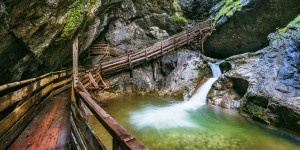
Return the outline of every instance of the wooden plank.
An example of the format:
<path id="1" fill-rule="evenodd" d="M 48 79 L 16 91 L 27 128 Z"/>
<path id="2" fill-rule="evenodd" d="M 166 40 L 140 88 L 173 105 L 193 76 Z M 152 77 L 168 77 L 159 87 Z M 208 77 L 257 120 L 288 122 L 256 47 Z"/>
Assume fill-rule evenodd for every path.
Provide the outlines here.
<path id="1" fill-rule="evenodd" d="M 68 84 L 60 88 L 55 90 L 52 92 L 54 96 L 55 95 L 56 95 L 70 88 L 71 88 L 71 84 Z"/>
<path id="2" fill-rule="evenodd" d="M 60 127 L 60 131 L 58 135 L 58 139 L 56 144 L 56 148 L 61 149 L 68 149 L 69 145 L 68 142 L 65 142 L 69 139 L 70 139 L 71 128 L 70 115 L 71 105 L 70 105 L 71 100 L 72 99 L 69 99 L 65 109 L 64 108 L 65 112 L 65 116 L 62 118 L 62 122 Z M 70 98 L 70 94 L 72 94 L 69 92 L 67 93 L 69 97 Z"/>
<path id="3" fill-rule="evenodd" d="M 72 80 L 72 78 L 67 78 L 69 79 L 66 79 L 57 83 L 55 83 L 53 84 L 53 88 L 55 88 L 63 85 L 71 82 Z"/>
<path id="4" fill-rule="evenodd" d="M 14 126 L 9 129 L 10 130 L 6 132 L 6 134 L 1 137 L 0 142 L 1 144 L 0 149 L 6 149 L 13 141 L 23 130 L 29 123 L 34 117 L 35 116 L 48 104 L 50 99 L 52 98 L 52 94 L 50 94 L 41 104 L 36 107 L 34 106 L 21 118 L 17 121 Z"/>
<path id="5" fill-rule="evenodd" d="M 53 98 L 55 99 L 56 103 L 59 103 L 59 106 L 55 114 L 52 122 L 50 126 L 42 140 L 41 145 L 37 148 L 42 149 L 57 149 L 60 147 L 57 147 L 57 142 L 59 142 L 59 138 L 60 138 L 62 146 L 61 149 L 66 147 L 66 145 L 64 145 L 68 143 L 68 132 L 69 134 L 71 130 L 66 130 L 65 128 L 61 128 L 63 124 L 63 119 L 66 118 L 69 120 L 69 115 L 70 109 L 67 109 L 70 104 L 70 92 L 65 92 Z M 68 128 L 67 126 L 70 126 L 70 123 L 65 125 Z M 59 137 L 59 136 L 60 132 L 63 137 Z"/>
<path id="6" fill-rule="evenodd" d="M 15 139 L 26 127 L 34 117 L 34 113 L 35 107 L 32 107 L 29 111 L 17 121 L 18 122 L 14 124 L 14 126 L 9 129 L 0 139 L 0 149 L 2 150 L 7 149 L 10 145 Z"/>
<path id="7" fill-rule="evenodd" d="M 86 150 L 87 150 L 87 147 L 86 147 L 84 142 L 75 124 L 74 119 L 72 114 L 71 116 L 71 120 L 72 134 L 73 134 L 75 138 L 78 143 L 78 146 L 81 148 L 79 149 Z"/>
<path id="8" fill-rule="evenodd" d="M 58 74 L 69 71 L 67 70 L 61 70 L 63 71 L 52 72 L 42 75 L 38 77 L 25 80 L 21 81 L 17 81 L 17 82 L 10 83 L 3 85 L 0 86 L 0 91 L 3 91 L 9 88 L 10 88 L 21 85 L 32 82 L 34 82 L 41 79 L 51 75 L 54 74 Z"/>
<path id="9" fill-rule="evenodd" d="M 92 75 L 90 71 L 89 73 L 89 77 L 90 81 L 95 88 L 99 88 L 98 84 L 97 84 Z"/>
<path id="10" fill-rule="evenodd" d="M 75 136 L 74 135 L 72 131 L 71 133 L 71 140 L 70 138 L 71 148 L 73 150 L 81 150 L 79 145 L 77 141 L 76 140 Z"/>
<path id="11" fill-rule="evenodd" d="M 91 127 L 87 121 L 84 116 L 81 112 L 81 111 L 78 107 L 73 101 L 72 103 L 72 112 L 74 121 L 81 134 L 83 135 L 85 142 L 88 145 L 89 149 L 98 150 L 103 150 L 107 149 L 105 147 L 99 139 L 94 131 L 93 131 Z"/>
<path id="12" fill-rule="evenodd" d="M 48 94 L 50 91 L 51 93 L 51 91 L 53 88 L 53 83 L 50 84 L 43 89 L 35 95 L 36 97 L 36 102 L 35 100 L 36 104 L 39 104 L 42 100 L 42 98 Z"/>
<path id="13" fill-rule="evenodd" d="M 97 70 L 96 73 L 100 79 L 101 83 L 105 86 L 105 89 L 108 89 L 109 88 L 105 82 L 104 81 L 101 75 Z"/>
<path id="14" fill-rule="evenodd" d="M 20 106 L 13 110 L 14 111 L 7 116 L 7 117 L 2 120 L 1 119 L 0 126 L 0 137 L 1 137 L 22 117 L 35 103 L 36 99 L 35 99 L 36 97 L 34 96 L 25 102 Z"/>
<path id="15" fill-rule="evenodd" d="M 53 120 L 55 114 L 59 106 L 59 103 L 55 102 L 57 103 L 52 102 L 54 103 L 49 105 L 39 114 L 39 117 L 36 117 L 33 122 L 30 123 L 30 124 L 23 132 L 14 142 L 10 148 L 11 150 L 18 149 L 39 149 L 39 148 L 41 145 L 43 139 Z"/>
<path id="16" fill-rule="evenodd" d="M 40 80 L 42 81 L 36 82 L 18 90 L 11 93 L 0 98 L 0 112 L 7 108 L 8 107 L 19 101 L 24 98 L 29 94 L 33 92 L 43 86 L 51 82 L 52 82 L 52 77 L 47 77 L 47 78 Z"/>
<path id="17" fill-rule="evenodd" d="M 52 76 L 48 76 L 38 81 L 24 87 L 18 90 L 4 96 L 0 98 L 0 112 L 7 108 L 8 107 L 14 104 L 24 98 L 31 93 L 42 88 L 46 85 L 50 83 L 54 80 L 61 77 L 67 76 L 67 73 L 63 72 L 61 73 L 55 74 Z"/>

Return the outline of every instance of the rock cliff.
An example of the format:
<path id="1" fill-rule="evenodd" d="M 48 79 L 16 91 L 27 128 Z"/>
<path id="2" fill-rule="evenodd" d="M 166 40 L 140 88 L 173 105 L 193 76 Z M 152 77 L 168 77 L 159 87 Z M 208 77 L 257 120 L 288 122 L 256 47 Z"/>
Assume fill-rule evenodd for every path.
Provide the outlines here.
<path id="1" fill-rule="evenodd" d="M 300 3 L 296 0 L 288 0 L 290 1 L 282 0 L 224 0 L 213 7 L 210 11 L 210 17 L 215 19 L 215 25 L 217 26 L 217 30 L 210 36 L 208 38 L 204 46 L 205 48 L 205 55 L 210 57 L 219 58 L 225 58 L 229 57 L 233 55 L 240 54 L 247 52 L 254 52 L 268 46 L 268 39 L 266 38 L 268 34 L 276 31 L 276 28 L 286 26 L 290 20 L 294 19 L 299 13 L 300 7 Z"/>
<path id="2" fill-rule="evenodd" d="M 86 50 L 96 38 L 103 38 L 103 42 L 110 42 L 118 46 L 118 42 L 141 45 L 146 41 L 151 41 L 148 34 L 150 26 L 156 26 L 164 30 L 167 30 L 169 34 L 175 33 L 177 29 L 175 29 L 170 16 L 173 12 L 172 1 L 158 0 L 142 0 L 138 1 L 128 0 L 109 0 L 105 1 L 97 0 L 51 0 L 41 1 L 37 0 L 25 1 L 12 0 L 12 1 L 5 0 L 0 2 L 0 64 L 1 68 L 0 79 L 0 84 L 16 81 L 22 79 L 29 78 L 59 69 L 61 67 L 66 67 L 70 66 L 72 50 L 72 39 L 76 33 L 79 35 L 79 47 L 82 59 L 86 56 Z M 130 50 L 138 49 L 140 46 L 136 46 Z M 124 31 L 126 35 L 120 37 Z M 126 45 L 121 48 L 127 48 Z M 138 32 L 142 30 L 146 32 Z"/>
<path id="3" fill-rule="evenodd" d="M 242 114 L 247 115 L 256 120 L 279 127 L 285 128 L 300 132 L 300 60 L 300 15 L 295 20 L 290 23 L 287 28 L 269 35 L 268 37 L 270 41 L 269 46 L 263 49 L 253 53 L 247 53 L 230 57 L 226 59 L 227 65 L 232 64 L 232 69 L 222 75 L 222 76 L 214 85 L 208 97 L 208 103 L 221 106 L 221 107 L 235 109 L 239 110 Z"/>

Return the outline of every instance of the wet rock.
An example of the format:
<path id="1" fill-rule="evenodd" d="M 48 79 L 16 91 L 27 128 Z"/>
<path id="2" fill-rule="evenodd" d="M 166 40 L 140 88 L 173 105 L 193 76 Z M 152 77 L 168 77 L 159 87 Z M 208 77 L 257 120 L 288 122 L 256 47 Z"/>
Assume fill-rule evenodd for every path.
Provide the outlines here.
<path id="1" fill-rule="evenodd" d="M 194 57 L 185 62 L 181 64 L 177 64 L 178 66 L 167 76 L 165 81 L 164 84 L 160 90 L 159 94 L 162 95 L 177 95 L 182 98 L 186 100 L 194 93 L 197 88 L 198 84 L 204 82 L 202 81 L 206 79 L 209 77 L 210 73 L 209 67 L 205 64 L 203 62 L 199 57 Z"/>
<path id="2" fill-rule="evenodd" d="M 195 51 L 184 50 L 178 52 L 174 54 L 170 54 L 162 57 L 158 62 L 159 64 L 157 68 L 157 78 L 155 82 L 153 75 L 153 68 L 151 64 L 144 65 L 133 69 L 133 78 L 130 78 L 129 72 L 124 72 L 120 74 L 104 79 L 109 84 L 110 88 L 109 93 L 116 93 L 117 95 L 130 94 L 143 94 L 168 95 L 176 97 L 182 99 L 186 99 L 191 96 L 194 92 L 195 88 L 200 85 L 204 81 L 211 75 L 210 68 L 203 61 Z"/>
<path id="3" fill-rule="evenodd" d="M 239 0 L 242 4 L 243 7 L 237 6 L 241 9 L 234 12 L 230 12 L 223 15 L 216 21 L 217 30 L 213 32 L 212 36 L 209 36 L 205 44 L 205 55 L 210 57 L 219 58 L 225 58 L 229 57 L 233 55 L 240 54 L 247 52 L 254 52 L 268 46 L 268 41 L 267 37 L 269 33 L 276 31 L 276 28 L 280 28 L 286 26 L 290 20 L 294 19 L 298 15 L 300 7 L 300 3 L 296 0 L 292 0 L 288 1 L 284 0 L 272 0 L 268 1 L 262 0 Z M 218 13 L 222 13 L 221 8 L 220 3 L 211 9 L 210 13 L 212 20 Z"/>
<path id="4" fill-rule="evenodd" d="M 299 76 L 300 72 L 300 53 L 299 49 L 300 45 L 300 38 L 299 31 L 300 27 L 297 25 L 288 28 L 286 32 L 281 37 L 275 41 L 271 40 L 269 46 L 261 50 L 254 53 L 247 53 L 230 57 L 225 60 L 232 64 L 232 69 L 221 76 L 214 84 L 208 96 L 208 103 L 219 105 L 226 108 L 237 109 L 244 115 L 248 115 L 253 118 L 264 123 L 273 125 L 279 127 L 286 128 L 300 133 L 300 127 L 298 122 L 300 121 L 300 89 L 298 88 L 300 84 Z M 270 34 L 271 37 L 278 36 L 279 32 L 274 33 L 276 34 Z M 241 105 L 235 105 L 239 103 Z"/>

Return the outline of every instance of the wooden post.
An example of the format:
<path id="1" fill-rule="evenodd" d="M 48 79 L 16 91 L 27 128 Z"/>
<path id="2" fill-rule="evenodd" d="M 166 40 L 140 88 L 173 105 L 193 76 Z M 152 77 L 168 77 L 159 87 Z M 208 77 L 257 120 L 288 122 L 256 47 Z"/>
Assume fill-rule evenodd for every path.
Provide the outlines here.
<path id="1" fill-rule="evenodd" d="M 201 38 L 202 50 L 202 54 L 204 54 L 204 42 Z"/>
<path id="2" fill-rule="evenodd" d="M 146 61 L 148 61 L 147 48 L 145 50 L 145 57 Z"/>
<path id="3" fill-rule="evenodd" d="M 189 37 L 188 30 L 186 30 L 187 39 L 187 43 L 189 46 Z"/>
<path id="4" fill-rule="evenodd" d="M 213 29 L 213 26 L 212 19 L 210 19 L 210 31 L 214 30 Z"/>
<path id="5" fill-rule="evenodd" d="M 76 75 L 77 77 L 78 73 L 78 35 L 75 35 L 73 43 L 73 75 Z"/>
<path id="6" fill-rule="evenodd" d="M 157 68 L 156 70 L 157 66 L 157 59 L 154 59 L 153 62 L 153 69 L 154 69 L 153 73 L 154 81 L 156 81 L 157 75 L 157 71 L 156 73 Z"/>
<path id="7" fill-rule="evenodd" d="M 177 47 L 176 44 L 176 37 L 174 37 L 174 50 L 178 49 L 175 47 Z"/>
<path id="8" fill-rule="evenodd" d="M 163 43 L 161 41 L 161 56 L 163 56 L 163 44 L 162 46 Z"/>
<path id="9" fill-rule="evenodd" d="M 132 78 L 133 77 L 133 73 L 132 72 L 133 68 L 131 60 L 131 56 L 132 55 L 128 54 L 128 59 L 130 67 L 130 77 Z"/>

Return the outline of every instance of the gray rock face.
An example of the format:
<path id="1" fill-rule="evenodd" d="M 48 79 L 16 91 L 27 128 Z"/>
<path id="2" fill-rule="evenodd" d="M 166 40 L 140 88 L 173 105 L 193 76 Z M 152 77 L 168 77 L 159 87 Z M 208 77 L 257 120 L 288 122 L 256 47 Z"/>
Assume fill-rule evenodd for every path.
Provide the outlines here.
<path id="1" fill-rule="evenodd" d="M 59 69 L 62 66 L 67 67 L 71 65 L 72 39 L 75 34 L 79 33 L 79 47 L 82 59 L 86 56 L 85 50 L 89 47 L 94 40 L 100 36 L 104 37 L 109 32 L 110 28 L 114 30 L 111 26 L 121 24 L 128 27 L 121 28 L 122 33 L 128 33 L 127 29 L 135 30 L 139 33 L 128 34 L 136 39 L 143 37 L 148 40 L 147 36 L 150 26 L 156 26 L 166 30 L 169 24 L 172 24 L 172 19 L 166 14 L 172 14 L 172 1 L 156 0 L 153 1 L 147 0 L 134 1 L 130 0 L 118 0 L 96 1 L 88 0 L 83 2 L 79 0 L 67 0 L 63 1 L 59 0 L 53 0 L 41 1 L 37 0 L 27 1 L 19 1 L 15 0 L 9 1 L 5 0 L 0 2 L 0 66 L 2 70 L 0 74 L 0 84 L 16 81 L 22 79 L 29 78 Z M 150 24 L 146 29 L 141 20 L 149 20 L 143 23 Z M 127 43 L 119 37 L 116 42 L 118 43 L 123 42 Z M 115 40 L 108 35 L 108 41 L 113 41 Z M 142 45 L 142 41 L 129 44 L 135 44 Z M 169 28 L 175 33 L 175 26 Z M 155 24 L 164 24 L 164 28 Z M 161 19 L 164 23 L 160 23 Z M 148 32 L 143 32 L 144 29 Z"/>
<path id="2" fill-rule="evenodd" d="M 182 9 L 184 14 L 184 16 L 188 16 L 186 17 L 190 19 L 201 20 L 206 19 L 208 18 L 210 14 L 209 15 L 209 10 L 221 1 L 222 0 L 178 0 L 178 2 Z"/>
<path id="3" fill-rule="evenodd" d="M 219 105 L 226 108 L 238 109 L 241 113 L 249 116 L 259 121 L 279 127 L 287 128 L 295 131 L 300 132 L 300 73 L 300 44 L 299 25 L 296 25 L 288 30 L 282 37 L 275 41 L 270 43 L 268 47 L 254 53 L 247 53 L 231 57 L 225 60 L 233 64 L 232 69 L 224 74 L 222 76 L 213 86 L 213 90 L 209 94 L 208 101 L 209 103 Z M 277 32 L 275 35 L 270 35 L 270 37 L 276 36 Z"/>
<path id="4" fill-rule="evenodd" d="M 187 51 L 182 51 L 175 54 L 165 55 L 167 56 L 162 57 L 157 68 L 157 78 L 154 82 L 153 73 L 153 69 L 151 65 L 146 65 L 133 69 L 133 78 L 130 77 L 128 72 L 124 72 L 120 74 L 110 77 L 104 80 L 110 85 L 110 93 L 114 93 L 118 95 L 121 95 L 125 93 L 134 94 L 132 93 L 141 94 L 147 94 L 168 95 L 186 99 L 190 97 L 193 93 L 196 87 L 208 78 L 211 74 L 210 68 L 203 61 L 196 52 L 185 50 Z"/>
<path id="5" fill-rule="evenodd" d="M 150 27 L 150 32 L 154 38 L 161 40 L 168 37 L 170 35 L 165 31 L 167 30 L 162 30 L 155 26 L 154 27 Z"/>
<path id="6" fill-rule="evenodd" d="M 297 16 L 299 12 L 300 8 L 300 3 L 296 0 L 288 0 L 290 1 L 282 0 L 239 0 L 245 2 L 246 6 L 242 7 L 242 9 L 234 14 L 231 18 L 227 18 L 226 16 L 222 17 L 217 21 L 217 25 L 221 24 L 214 33 L 210 36 L 208 38 L 205 44 L 205 55 L 210 57 L 219 58 L 224 58 L 229 57 L 233 55 L 240 54 L 247 52 L 253 52 L 263 48 L 267 46 L 268 42 L 267 38 L 268 34 L 274 32 L 278 27 L 280 28 L 286 26 L 288 22 Z M 212 19 L 216 14 L 216 12 L 220 11 L 221 7 L 215 6 L 211 11 Z M 224 24 L 221 23 L 227 22 Z"/>
<path id="7" fill-rule="evenodd" d="M 177 66 L 165 79 L 163 86 L 160 88 L 159 93 L 161 95 L 176 95 L 180 97 L 184 96 L 183 97 L 183 99 L 186 100 L 191 97 L 199 85 L 210 76 L 210 70 L 209 68 L 203 61 L 200 57 L 194 54 L 192 55 L 187 54 L 189 53 L 178 53 L 177 56 L 177 61 L 176 66 Z"/>
<path id="8" fill-rule="evenodd" d="M 165 14 L 153 14 L 142 17 L 144 18 L 137 19 L 130 23 L 129 24 L 124 21 L 117 20 L 110 24 L 109 30 L 106 35 L 106 40 L 113 45 L 122 49 L 127 50 L 127 53 L 135 51 L 150 46 L 156 42 L 168 36 L 170 32 L 171 35 L 177 32 L 177 27 L 173 23 L 172 19 L 169 15 Z"/>

